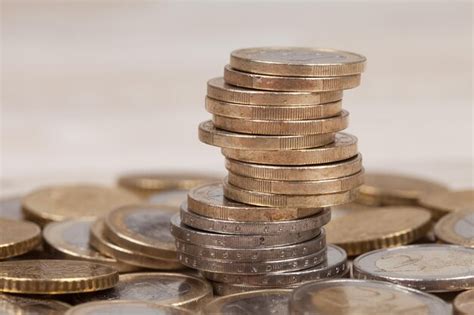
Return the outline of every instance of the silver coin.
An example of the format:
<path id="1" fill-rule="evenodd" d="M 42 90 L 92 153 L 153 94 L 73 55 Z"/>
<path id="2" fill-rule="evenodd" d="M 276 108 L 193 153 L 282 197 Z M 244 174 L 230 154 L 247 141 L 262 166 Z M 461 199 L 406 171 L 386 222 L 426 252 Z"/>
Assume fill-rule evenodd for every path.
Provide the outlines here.
<path id="1" fill-rule="evenodd" d="M 141 301 L 129 301 L 118 300 L 114 301 L 98 301 L 81 304 L 70 309 L 63 315 L 102 315 L 123 314 L 146 315 L 190 315 L 194 314 L 192 311 L 176 307 L 161 305 L 156 303 Z"/>
<path id="2" fill-rule="evenodd" d="M 22 296 L 10 294 L 0 294 L 0 315 L 47 315 L 62 314 L 70 308 L 70 305 L 67 304 L 60 301 L 54 300 L 47 298 L 39 298 L 27 296 Z"/>
<path id="3" fill-rule="evenodd" d="M 376 250 L 362 255 L 355 259 L 353 263 L 354 278 L 367 279 L 384 280 L 424 291 L 433 292 L 440 292 L 457 291 L 472 288 L 474 288 L 474 248 L 470 248 L 454 245 L 428 244 L 421 245 L 413 245 L 387 249 Z"/>

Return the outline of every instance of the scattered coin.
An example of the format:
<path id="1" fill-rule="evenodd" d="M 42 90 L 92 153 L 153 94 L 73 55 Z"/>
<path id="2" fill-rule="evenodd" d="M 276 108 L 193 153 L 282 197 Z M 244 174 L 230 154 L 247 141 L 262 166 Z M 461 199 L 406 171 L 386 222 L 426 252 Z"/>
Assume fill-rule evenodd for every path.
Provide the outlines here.
<path id="1" fill-rule="evenodd" d="M 446 191 L 442 192 L 438 191 L 428 192 L 422 196 L 419 200 L 420 205 L 431 210 L 436 218 L 439 218 L 444 215 L 461 209 L 470 208 L 474 208 L 474 190 L 465 190 L 461 191 Z"/>
<path id="2" fill-rule="evenodd" d="M 21 220 L 23 219 L 23 215 L 21 209 L 21 198 L 19 197 L 10 197 L 12 198 L 8 198 L 2 199 L 0 201 L 0 218 L 3 218 L 15 220 Z"/>
<path id="3" fill-rule="evenodd" d="M 6 294 L 0 294 L 0 314 L 5 315 L 45 315 L 62 314 L 70 308 L 70 305 L 63 302 L 51 299 L 41 299 L 30 297 L 16 295 Z"/>
<path id="4" fill-rule="evenodd" d="M 99 301 L 86 303 L 75 306 L 66 312 L 65 315 L 94 315 L 117 314 L 126 314 L 161 315 L 193 315 L 191 311 L 184 309 L 170 306 L 160 305 L 155 303 L 142 301 L 129 301 L 118 300 L 114 301 Z"/>
<path id="5" fill-rule="evenodd" d="M 41 231 L 38 225 L 31 222 L 0 218 L 0 259 L 4 259 L 24 254 L 32 250 L 41 243 Z"/>
<path id="6" fill-rule="evenodd" d="M 470 315 L 474 314 L 474 288 L 473 290 L 469 290 L 459 294 L 454 300 L 453 304 L 454 308 L 454 313 L 457 315 Z"/>
<path id="7" fill-rule="evenodd" d="M 468 247 L 474 247 L 474 207 L 470 209 L 459 210 L 444 216 L 437 223 L 434 228 L 434 231 L 437 238 L 446 243 L 456 244 Z"/>

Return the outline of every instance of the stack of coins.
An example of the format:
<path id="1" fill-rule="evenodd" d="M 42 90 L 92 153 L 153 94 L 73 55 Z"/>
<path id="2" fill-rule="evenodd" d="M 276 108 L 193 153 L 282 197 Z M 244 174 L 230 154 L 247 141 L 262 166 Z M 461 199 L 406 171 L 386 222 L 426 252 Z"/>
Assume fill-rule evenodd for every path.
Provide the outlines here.
<path id="1" fill-rule="evenodd" d="M 199 125 L 199 137 L 202 142 L 222 148 L 228 174 L 223 184 L 208 184 L 192 190 L 188 196 L 188 203 L 182 205 L 180 216 L 172 217 L 172 233 L 176 238 L 179 261 L 185 265 L 202 271 L 204 276 L 213 281 L 216 294 L 228 294 L 252 289 L 278 287 L 293 287 L 304 281 L 344 275 L 346 254 L 338 247 L 327 248 L 323 226 L 330 221 L 330 206 L 354 201 L 363 178 L 362 158 L 357 149 L 357 137 L 340 132 L 348 126 L 348 112 L 342 109 L 341 102 L 343 90 L 358 87 L 366 58 L 355 53 L 326 49 L 300 48 L 252 48 L 237 50 L 231 53 L 230 64 L 224 68 L 224 77 L 209 80 L 206 108 L 214 118 Z"/>

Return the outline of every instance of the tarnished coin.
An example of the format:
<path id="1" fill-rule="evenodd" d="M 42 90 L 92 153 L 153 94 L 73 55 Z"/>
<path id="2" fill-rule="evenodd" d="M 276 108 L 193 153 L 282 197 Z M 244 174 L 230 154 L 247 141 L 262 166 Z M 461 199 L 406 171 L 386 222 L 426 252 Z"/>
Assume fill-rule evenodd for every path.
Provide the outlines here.
<path id="1" fill-rule="evenodd" d="M 223 187 L 221 183 L 213 183 L 196 188 L 190 191 L 188 197 L 188 210 L 203 216 L 230 221 L 253 222 L 282 221 L 298 219 L 313 215 L 321 211 L 321 208 L 291 208 L 269 207 L 259 207 L 235 202 L 224 197 Z"/>
<path id="2" fill-rule="evenodd" d="M 366 210 L 354 211 L 343 216 L 337 217 L 330 221 L 326 227 L 328 242 L 340 246 L 346 250 L 348 255 L 352 256 L 367 252 L 375 249 L 398 246 L 408 244 L 424 236 L 429 230 L 431 226 L 431 216 L 430 212 L 422 208 L 404 206 L 385 207 Z"/>
<path id="3" fill-rule="evenodd" d="M 257 48 L 248 48 L 235 50 L 231 53 L 230 62 L 230 67 L 246 72 L 273 75 L 292 76 L 315 77 L 344 76 L 363 73 L 365 66 L 366 58 L 362 55 L 350 52 L 332 49 L 320 48 L 296 47 L 259 47 Z"/>
<path id="4" fill-rule="evenodd" d="M 255 149 L 260 150 L 288 150 L 309 148 L 320 147 L 332 143 L 335 138 L 335 133 L 306 135 L 288 135 L 284 136 L 264 135 L 254 135 L 229 132 L 221 129 L 217 129 L 211 121 L 204 121 L 199 126 L 199 138 L 201 142 L 218 147 L 240 149 L 246 149 L 251 150 Z"/>
<path id="5" fill-rule="evenodd" d="M 106 214 L 110 211 L 118 207 L 126 205 L 139 203 L 142 200 L 134 194 L 123 189 L 113 188 L 95 185 L 72 185 L 70 186 L 59 186 L 43 188 L 33 192 L 24 197 L 22 201 L 22 207 L 25 217 L 43 226 L 47 223 L 54 221 L 62 221 L 69 218 L 90 217 L 95 218 Z"/>
<path id="6" fill-rule="evenodd" d="M 238 315 L 252 315 L 256 314 L 265 315 L 284 315 L 289 314 L 288 307 L 289 299 L 292 291 L 287 289 L 270 289 L 251 292 L 234 294 L 223 297 L 217 298 L 205 306 L 202 310 L 202 314 L 215 314 Z"/>
<path id="7" fill-rule="evenodd" d="M 31 251 L 41 243 L 41 231 L 38 225 L 31 222 L 0 218 L 0 260 L 20 255 Z"/>
<path id="8" fill-rule="evenodd" d="M 353 263 L 353 273 L 355 278 L 364 279 L 371 279 L 388 281 L 424 291 L 433 292 L 440 292 L 457 291 L 472 288 L 474 288 L 474 249 L 455 245 L 425 244 L 421 245 L 413 245 L 387 249 L 376 250 L 362 255 L 356 258 Z"/>
<path id="9" fill-rule="evenodd" d="M 224 79 L 226 83 L 237 86 L 251 89 L 277 91 L 298 91 L 321 92 L 351 89 L 360 85 L 361 75 L 359 74 L 343 76 L 325 77 L 298 77 L 280 76 L 257 74 L 239 71 L 234 69 L 227 65 L 224 69 Z"/>
<path id="10" fill-rule="evenodd" d="M 444 301 L 437 297 L 423 292 L 398 285 L 379 281 L 368 281 L 348 279 L 340 279 L 329 281 L 310 283 L 304 285 L 294 290 L 290 300 L 290 310 L 291 314 L 315 314 L 328 315 L 341 314 L 354 315 L 358 314 L 371 315 L 377 315 L 381 314 L 394 315 L 404 314 L 411 315 L 427 315 L 450 314 L 450 308 Z"/>
<path id="11" fill-rule="evenodd" d="M 227 158 L 251 163 L 275 165 L 308 165 L 328 163 L 345 160 L 358 155 L 357 144 L 357 138 L 352 135 L 344 133 L 337 133 L 335 137 L 335 142 L 321 147 L 307 149 L 283 150 L 263 150 L 256 147 L 247 149 L 231 148 L 222 148 L 222 154 Z"/>
<path id="12" fill-rule="evenodd" d="M 456 244 L 468 247 L 474 247 L 474 207 L 470 209 L 459 210 L 443 217 L 438 221 L 434 228 L 434 232 L 437 238 L 446 243 Z"/>
<path id="13" fill-rule="evenodd" d="M 12 197 L 10 198 L 1 199 L 0 202 L 0 218 L 12 219 L 13 220 L 22 220 L 23 216 L 21 208 L 21 198 L 19 197 Z"/>
<path id="14" fill-rule="evenodd" d="M 464 190 L 462 191 L 444 191 L 446 192 L 436 191 L 428 192 L 420 197 L 419 201 L 420 205 L 431 210 L 434 216 L 438 218 L 446 214 L 462 209 L 469 208 L 474 209 L 474 190 Z"/>
<path id="15" fill-rule="evenodd" d="M 234 103 L 273 106 L 309 105 L 322 104 L 338 101 L 342 99 L 343 94 L 342 90 L 318 93 L 316 92 L 308 92 L 300 91 L 296 92 L 274 91 L 267 91 L 251 89 L 247 89 L 227 84 L 221 76 L 208 81 L 207 86 L 207 96 L 213 99 Z"/>
<path id="16" fill-rule="evenodd" d="M 463 293 L 460 294 L 455 298 L 453 303 L 454 309 L 454 314 L 457 315 L 470 315 L 474 314 L 474 289 L 463 292 Z"/>
<path id="17" fill-rule="evenodd" d="M 199 309 L 200 306 L 208 302 L 213 296 L 211 285 L 204 279 L 188 275 L 175 273 L 167 273 L 152 272 L 148 273 L 133 273 L 120 275 L 120 282 L 112 289 L 96 293 L 75 295 L 73 299 L 74 304 L 78 304 L 93 301 L 105 300 L 109 301 L 114 300 L 137 300 L 157 303 L 161 305 L 168 305 L 193 309 Z"/>
<path id="18" fill-rule="evenodd" d="M 0 294 L 0 314 L 5 315 L 45 315 L 64 314 L 64 312 L 70 308 L 70 305 L 56 300 L 48 299 L 40 299 L 29 297 L 15 295 L 5 294 Z"/>
<path id="19" fill-rule="evenodd" d="M 161 315 L 193 315 L 191 311 L 184 309 L 170 306 L 160 305 L 156 303 L 141 301 L 131 301 L 117 300 L 115 301 L 99 301 L 86 303 L 75 306 L 66 312 L 65 315 L 97 315 L 114 314 Z"/>
<path id="20" fill-rule="evenodd" d="M 104 265 L 91 262 L 75 260 L 19 260 L 0 262 L 0 292 L 32 294 L 63 294 L 98 291 L 113 287 L 118 281 L 118 273 L 114 268 Z"/>

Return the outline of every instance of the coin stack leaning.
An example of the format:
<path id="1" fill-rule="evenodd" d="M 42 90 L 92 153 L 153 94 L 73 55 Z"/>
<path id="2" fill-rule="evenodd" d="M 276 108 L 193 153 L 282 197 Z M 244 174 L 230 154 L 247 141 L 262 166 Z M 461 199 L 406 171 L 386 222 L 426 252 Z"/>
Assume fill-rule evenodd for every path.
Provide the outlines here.
<path id="1" fill-rule="evenodd" d="M 222 184 L 209 184 L 191 190 L 186 204 L 182 205 L 180 215 L 172 218 L 172 233 L 176 239 L 179 262 L 187 266 L 201 270 L 204 276 L 213 282 L 216 294 L 228 294 L 258 287 L 293 287 L 304 281 L 341 276 L 346 272 L 345 253 L 335 246 L 326 247 L 323 226 L 330 221 L 330 206 L 352 202 L 363 179 L 363 170 L 356 137 L 340 132 L 348 126 L 348 112 L 341 108 L 343 90 L 358 87 L 366 58 L 355 53 L 326 49 L 300 48 L 252 48 L 233 51 L 229 63 L 224 70 L 224 77 L 209 80 L 205 108 L 214 115 L 212 120 L 201 123 L 199 127 L 199 139 L 204 143 L 221 147 L 229 173 Z"/>

